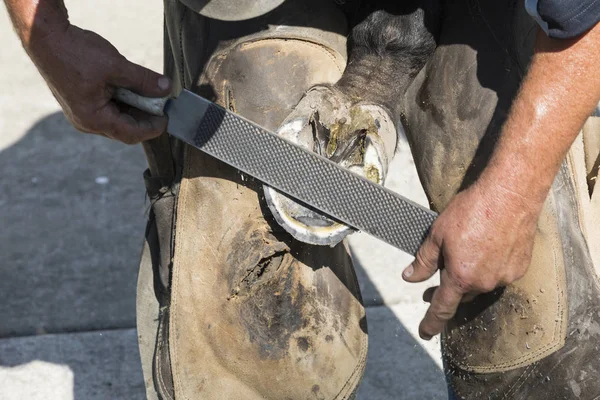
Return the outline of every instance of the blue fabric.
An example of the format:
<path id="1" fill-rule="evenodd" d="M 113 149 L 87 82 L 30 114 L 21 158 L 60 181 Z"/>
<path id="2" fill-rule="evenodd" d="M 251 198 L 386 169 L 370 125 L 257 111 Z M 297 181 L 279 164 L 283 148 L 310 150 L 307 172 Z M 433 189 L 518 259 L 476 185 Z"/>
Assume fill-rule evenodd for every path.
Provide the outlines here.
<path id="1" fill-rule="evenodd" d="M 590 29 L 600 21 L 600 0 L 525 0 L 525 5 L 528 12 L 538 23 L 550 37 L 562 39 L 575 38 Z"/>
<path id="2" fill-rule="evenodd" d="M 539 13 L 537 8 L 538 4 L 538 0 L 525 0 L 525 6 L 526 10 L 535 20 L 544 31 L 548 34 L 548 25 L 542 18 Z"/>

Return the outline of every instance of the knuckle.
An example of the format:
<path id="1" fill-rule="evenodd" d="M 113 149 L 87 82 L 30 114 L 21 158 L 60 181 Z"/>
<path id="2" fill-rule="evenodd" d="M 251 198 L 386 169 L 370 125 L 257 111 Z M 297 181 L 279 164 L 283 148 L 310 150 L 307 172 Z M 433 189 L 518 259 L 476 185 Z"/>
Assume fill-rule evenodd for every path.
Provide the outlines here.
<path id="1" fill-rule="evenodd" d="M 109 67 L 115 70 L 122 69 L 125 64 L 127 60 L 126 59 L 123 55 L 117 52 L 113 56 L 108 58 L 107 62 Z"/>
<path id="2" fill-rule="evenodd" d="M 461 291 L 466 292 L 470 291 L 473 288 L 475 280 L 475 276 L 471 269 L 461 268 L 461 269 L 453 271 L 449 274 L 452 279 L 456 285 Z"/>
<path id="3" fill-rule="evenodd" d="M 431 252 L 425 248 L 427 247 L 422 247 L 417 253 L 415 257 L 416 263 L 419 267 L 431 272 L 435 271 L 435 268 L 429 261 L 432 257 L 426 253 Z"/>
<path id="4" fill-rule="evenodd" d="M 100 133 L 101 132 L 106 129 L 106 127 L 104 123 L 97 118 L 94 118 L 96 117 L 90 115 L 86 120 L 86 126 L 94 132 Z"/>
<path id="5" fill-rule="evenodd" d="M 512 280 L 510 283 L 514 282 L 524 277 L 526 273 L 526 272 L 525 268 L 524 270 L 520 270 L 515 273 L 512 278 Z"/>
<path id="6" fill-rule="evenodd" d="M 87 119 L 89 127 L 96 133 L 106 133 L 111 130 L 111 125 L 103 114 L 99 113 L 89 113 Z"/>
<path id="7" fill-rule="evenodd" d="M 125 57 L 119 53 L 117 53 L 106 59 L 106 66 L 112 73 L 120 74 L 124 74 L 127 69 L 126 61 L 127 61 Z"/>
<path id="8" fill-rule="evenodd" d="M 159 136 L 163 133 L 161 130 L 153 128 L 152 130 L 148 131 L 144 138 L 145 139 L 150 139 L 155 138 Z"/>
<path id="9" fill-rule="evenodd" d="M 485 293 L 493 291 L 497 287 L 498 283 L 496 280 L 489 279 L 485 279 L 478 285 L 479 287 L 478 288 L 481 292 Z"/>
<path id="10" fill-rule="evenodd" d="M 137 141 L 131 137 L 127 136 L 119 136 L 119 140 L 123 143 L 127 145 L 133 145 L 137 144 Z"/>
<path id="11" fill-rule="evenodd" d="M 73 109 L 73 113 L 71 117 L 72 122 L 75 127 L 79 130 L 85 131 L 96 132 L 97 128 L 97 123 L 94 118 L 89 115 L 89 113 L 80 109 Z"/>
<path id="12" fill-rule="evenodd" d="M 504 284 L 507 285 L 511 284 L 516 281 L 520 279 L 525 275 L 526 271 L 527 270 L 516 269 L 518 270 L 514 270 L 507 274 L 507 276 L 503 281 Z"/>
<path id="13" fill-rule="evenodd" d="M 498 279 L 494 276 L 482 276 L 481 268 L 473 267 L 469 267 L 467 268 L 462 268 L 457 271 L 456 270 L 452 276 L 455 283 L 464 293 L 473 292 L 481 292 L 486 293 L 494 290 L 498 284 Z"/>
<path id="14" fill-rule="evenodd" d="M 129 145 L 134 145 L 140 142 L 139 141 L 136 137 L 128 134 L 124 134 L 121 132 L 122 133 L 115 134 L 115 138 L 122 142 L 123 143 Z"/>
<path id="15" fill-rule="evenodd" d="M 433 321 L 439 324 L 444 324 L 448 321 L 454 316 L 454 311 L 443 308 L 434 308 L 431 313 L 431 317 Z"/>
<path id="16" fill-rule="evenodd" d="M 137 137 L 128 129 L 118 125 L 119 124 L 114 124 L 113 133 L 113 137 L 118 140 L 125 144 L 129 145 L 133 145 L 138 144 L 141 140 Z"/>
<path id="17" fill-rule="evenodd" d="M 117 121 L 111 121 L 108 127 L 108 132 L 105 133 L 109 133 L 111 137 L 121 141 L 123 141 L 123 132 Z"/>

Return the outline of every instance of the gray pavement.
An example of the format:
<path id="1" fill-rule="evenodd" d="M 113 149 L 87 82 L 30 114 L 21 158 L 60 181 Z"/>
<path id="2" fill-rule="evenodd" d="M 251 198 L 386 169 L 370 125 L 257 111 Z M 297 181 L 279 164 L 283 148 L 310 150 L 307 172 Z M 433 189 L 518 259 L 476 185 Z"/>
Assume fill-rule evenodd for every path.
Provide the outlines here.
<path id="1" fill-rule="evenodd" d="M 87 400 L 136 399 L 143 400 L 145 396 L 142 374 L 139 366 L 139 359 L 135 328 L 115 330 L 42 335 L 0 340 L 0 398 L 8 400 L 40 399 L 51 400 L 83 399 Z"/>
<path id="2" fill-rule="evenodd" d="M 143 399 L 144 394 L 135 329 L 135 282 L 147 208 L 141 178 L 145 166 L 141 149 L 112 142 L 103 138 L 79 133 L 68 124 L 52 96 L 11 31 L 5 10 L 0 6 L 0 37 L 5 38 L 0 56 L 0 153 L 0 256 L 0 290 L 3 300 L 0 304 L 0 400 Z M 399 251 L 366 235 L 356 234 L 350 240 L 368 312 L 370 351 L 365 379 L 358 394 L 360 400 L 415 399 L 445 399 L 445 389 L 437 339 L 427 344 L 417 338 L 416 327 L 427 306 L 420 300 L 424 288 L 436 284 L 407 285 L 399 274 L 411 259 Z M 139 0 L 121 1 L 67 0 L 72 22 L 105 35 L 127 58 L 156 70 L 161 70 L 162 11 L 159 4 Z M 393 164 L 388 186 L 422 203 L 426 202 L 408 153 L 404 148 Z"/>

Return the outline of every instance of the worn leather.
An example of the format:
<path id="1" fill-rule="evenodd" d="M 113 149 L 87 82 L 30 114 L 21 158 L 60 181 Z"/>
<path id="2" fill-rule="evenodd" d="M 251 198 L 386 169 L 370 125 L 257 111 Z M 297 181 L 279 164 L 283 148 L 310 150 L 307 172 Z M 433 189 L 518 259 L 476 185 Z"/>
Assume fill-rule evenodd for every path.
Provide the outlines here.
<path id="1" fill-rule="evenodd" d="M 259 199 L 260 186 L 232 169 L 189 148 L 186 153 L 187 164 L 180 192 L 176 235 L 185 238 L 192 237 L 197 240 L 176 240 L 171 309 L 171 356 L 177 398 L 309 399 L 316 393 L 324 399 L 345 399 L 354 389 L 364 369 L 367 346 L 364 314 L 349 257 L 343 245 L 335 248 L 309 247 L 287 239 L 264 218 Z"/>
<path id="2" fill-rule="evenodd" d="M 446 330 L 444 344 L 444 351 L 447 358 L 451 359 L 454 366 L 466 371 L 478 373 L 503 372 L 526 366 L 553 353 L 564 345 L 567 327 L 567 306 L 564 256 L 561 250 L 561 240 L 554 201 L 550 196 L 545 205 L 538 223 L 531 264 L 525 277 L 506 288 L 484 296 L 480 296 L 467 306 L 460 308 L 458 313 Z"/>
<path id="3" fill-rule="evenodd" d="M 173 246 L 172 235 L 178 186 L 176 182 L 164 183 L 162 187 L 156 182 L 162 182 L 162 179 L 153 179 L 148 170 L 144 174 L 147 192 L 151 205 L 147 227 L 138 280 L 137 315 L 138 336 L 148 399 L 156 398 L 157 392 L 162 400 L 168 400 L 174 398 L 168 339 L 168 328 L 170 297 L 170 275 L 172 266 Z"/>
<path id="4" fill-rule="evenodd" d="M 583 204 L 590 199 L 586 209 L 588 210 L 584 217 L 586 224 L 587 237 L 592 238 L 600 238 L 600 185 L 597 184 L 600 179 L 600 117 L 596 116 L 589 119 L 583 129 L 583 138 L 586 155 L 586 180 L 588 184 L 587 191 L 589 198 L 582 194 L 583 200 Z M 590 247 L 591 255 L 597 273 L 600 277 L 600 245 L 594 245 L 598 243 L 593 241 Z M 585 195 L 585 189 L 581 192 Z"/>
<path id="5" fill-rule="evenodd" d="M 294 241 L 274 223 L 262 199 L 262 185 L 230 167 L 189 147 L 174 142 L 170 148 L 177 172 L 172 186 L 160 189 L 161 197 L 153 202 L 145 263 L 151 262 L 155 272 L 153 281 L 158 283 L 159 309 L 152 381 L 158 398 L 169 399 L 352 399 L 363 374 L 368 343 L 365 312 L 351 259 L 344 244 L 333 247 L 314 247 Z M 345 22 L 342 14 L 330 4 L 313 1 L 291 1 L 285 14 L 270 13 L 260 18 L 259 24 L 230 23 L 204 18 L 176 1 L 166 0 L 166 70 L 173 78 L 176 87 L 186 87 L 270 129 L 275 129 L 311 86 L 336 82 L 345 67 Z M 289 20 L 300 27 L 276 26 L 288 14 Z M 324 31 L 315 27 L 326 20 L 330 29 Z M 147 324 L 139 323 L 145 338 L 149 336 Z M 169 265 L 170 279 L 165 283 L 164 265 Z M 149 188 L 163 185 L 147 178 Z M 176 201 L 172 203 L 163 195 L 172 193 Z M 161 238 L 165 232 L 169 232 L 170 242 Z M 148 284 L 147 272 L 140 284 Z M 138 301 L 138 309 L 143 308 L 143 301 Z"/>
<path id="6" fill-rule="evenodd" d="M 593 399 L 600 395 L 600 382 L 595 378 L 600 368 L 600 291 L 589 248 L 600 247 L 600 238 L 583 229 L 578 180 L 569 155 L 554 183 L 538 223 L 532 261 L 526 276 L 514 284 L 461 305 L 457 315 L 443 334 L 443 351 L 447 376 L 459 399 L 546 399 L 549 394 L 556 399 Z M 535 30 L 533 25 L 518 2 L 475 2 L 466 0 L 446 4 L 439 48 L 407 94 L 407 133 L 424 187 L 433 208 L 441 212 L 458 191 L 472 183 L 486 165 L 525 71 Z"/>
<path id="7" fill-rule="evenodd" d="M 590 242 L 589 248 L 596 274 L 600 276 L 600 245 L 596 245 L 596 238 L 600 238 L 600 186 L 596 185 L 600 177 L 600 172 L 598 168 L 600 164 L 600 117 L 592 116 L 586 122 L 579 136 L 572 147 L 567 159 L 574 176 L 574 185 L 576 190 L 580 224 L 586 236 Z"/>
<path id="8" fill-rule="evenodd" d="M 485 373 L 465 370 L 456 364 L 451 353 L 445 353 L 449 374 L 458 398 L 467 399 L 478 399 L 483 397 L 493 399 L 543 399 L 551 392 L 554 399 L 596 399 L 600 394 L 600 385 L 596 378 L 600 365 L 600 292 L 597 279 L 589 252 L 588 243 L 598 245 L 598 238 L 586 238 L 581 231 L 572 172 L 565 163 L 556 179 L 547 203 L 553 202 L 560 234 L 561 244 L 550 251 L 562 252 L 565 261 L 567 309 L 567 327 L 564 337 L 564 345 L 542 359 L 519 366 L 509 370 L 490 370 Z M 496 330 L 495 341 L 502 341 L 522 349 L 523 354 L 527 354 L 531 349 L 523 348 L 523 340 L 527 343 L 532 335 L 520 335 L 508 325 L 504 331 Z M 455 339 L 448 333 L 444 339 L 444 346 Z M 463 313 L 474 312 L 470 305 L 463 305 Z M 529 292 L 529 299 L 537 295 Z M 493 324 L 487 330 L 494 329 Z M 500 297 L 499 303 L 505 299 Z"/>

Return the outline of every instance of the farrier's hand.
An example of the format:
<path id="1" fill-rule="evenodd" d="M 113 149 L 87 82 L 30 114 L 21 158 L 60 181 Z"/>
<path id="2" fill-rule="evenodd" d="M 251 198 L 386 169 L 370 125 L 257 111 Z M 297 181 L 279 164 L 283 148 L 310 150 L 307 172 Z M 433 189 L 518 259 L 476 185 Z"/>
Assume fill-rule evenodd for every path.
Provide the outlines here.
<path id="1" fill-rule="evenodd" d="M 154 97 L 168 96 L 170 89 L 169 79 L 143 67 L 130 62 L 123 56 L 106 40 L 93 32 L 83 30 L 73 25 L 69 25 L 64 29 L 53 33 L 36 42 L 34 37 L 27 49 L 71 123 L 78 129 L 84 132 L 99 134 L 128 144 L 132 144 L 158 136 L 166 130 L 167 118 L 152 116 L 138 110 L 119 106 L 111 99 L 116 87 L 126 88 L 145 96 Z"/>
<path id="2" fill-rule="evenodd" d="M 456 196 L 435 222 L 429 235 L 418 252 L 415 260 L 403 273 L 404 279 L 409 282 L 420 282 L 429 278 L 440 268 L 440 286 L 434 290 L 428 310 L 419 327 L 419 333 L 422 338 L 427 340 L 442 331 L 445 325 L 454 315 L 460 302 L 468 300 L 477 294 L 491 291 L 497 287 L 507 285 L 522 277 L 529 266 L 536 227 L 542 204 L 525 198 L 500 186 L 478 182 Z"/>
<path id="3" fill-rule="evenodd" d="M 468 294 L 490 291 L 497 286 L 508 284 L 523 276 L 530 262 L 537 219 L 559 168 L 584 123 L 600 99 L 600 23 L 578 37 L 567 40 L 549 38 L 542 30 L 538 31 L 534 55 L 528 68 L 528 72 L 514 101 L 491 158 L 475 184 L 455 197 L 434 223 L 431 233 L 419 251 L 415 262 L 403 273 L 408 282 L 425 281 L 441 266 L 441 283 L 432 296 L 430 308 L 420 326 L 420 335 L 425 339 L 441 332 L 445 324 L 454 314 L 460 301 Z"/>

